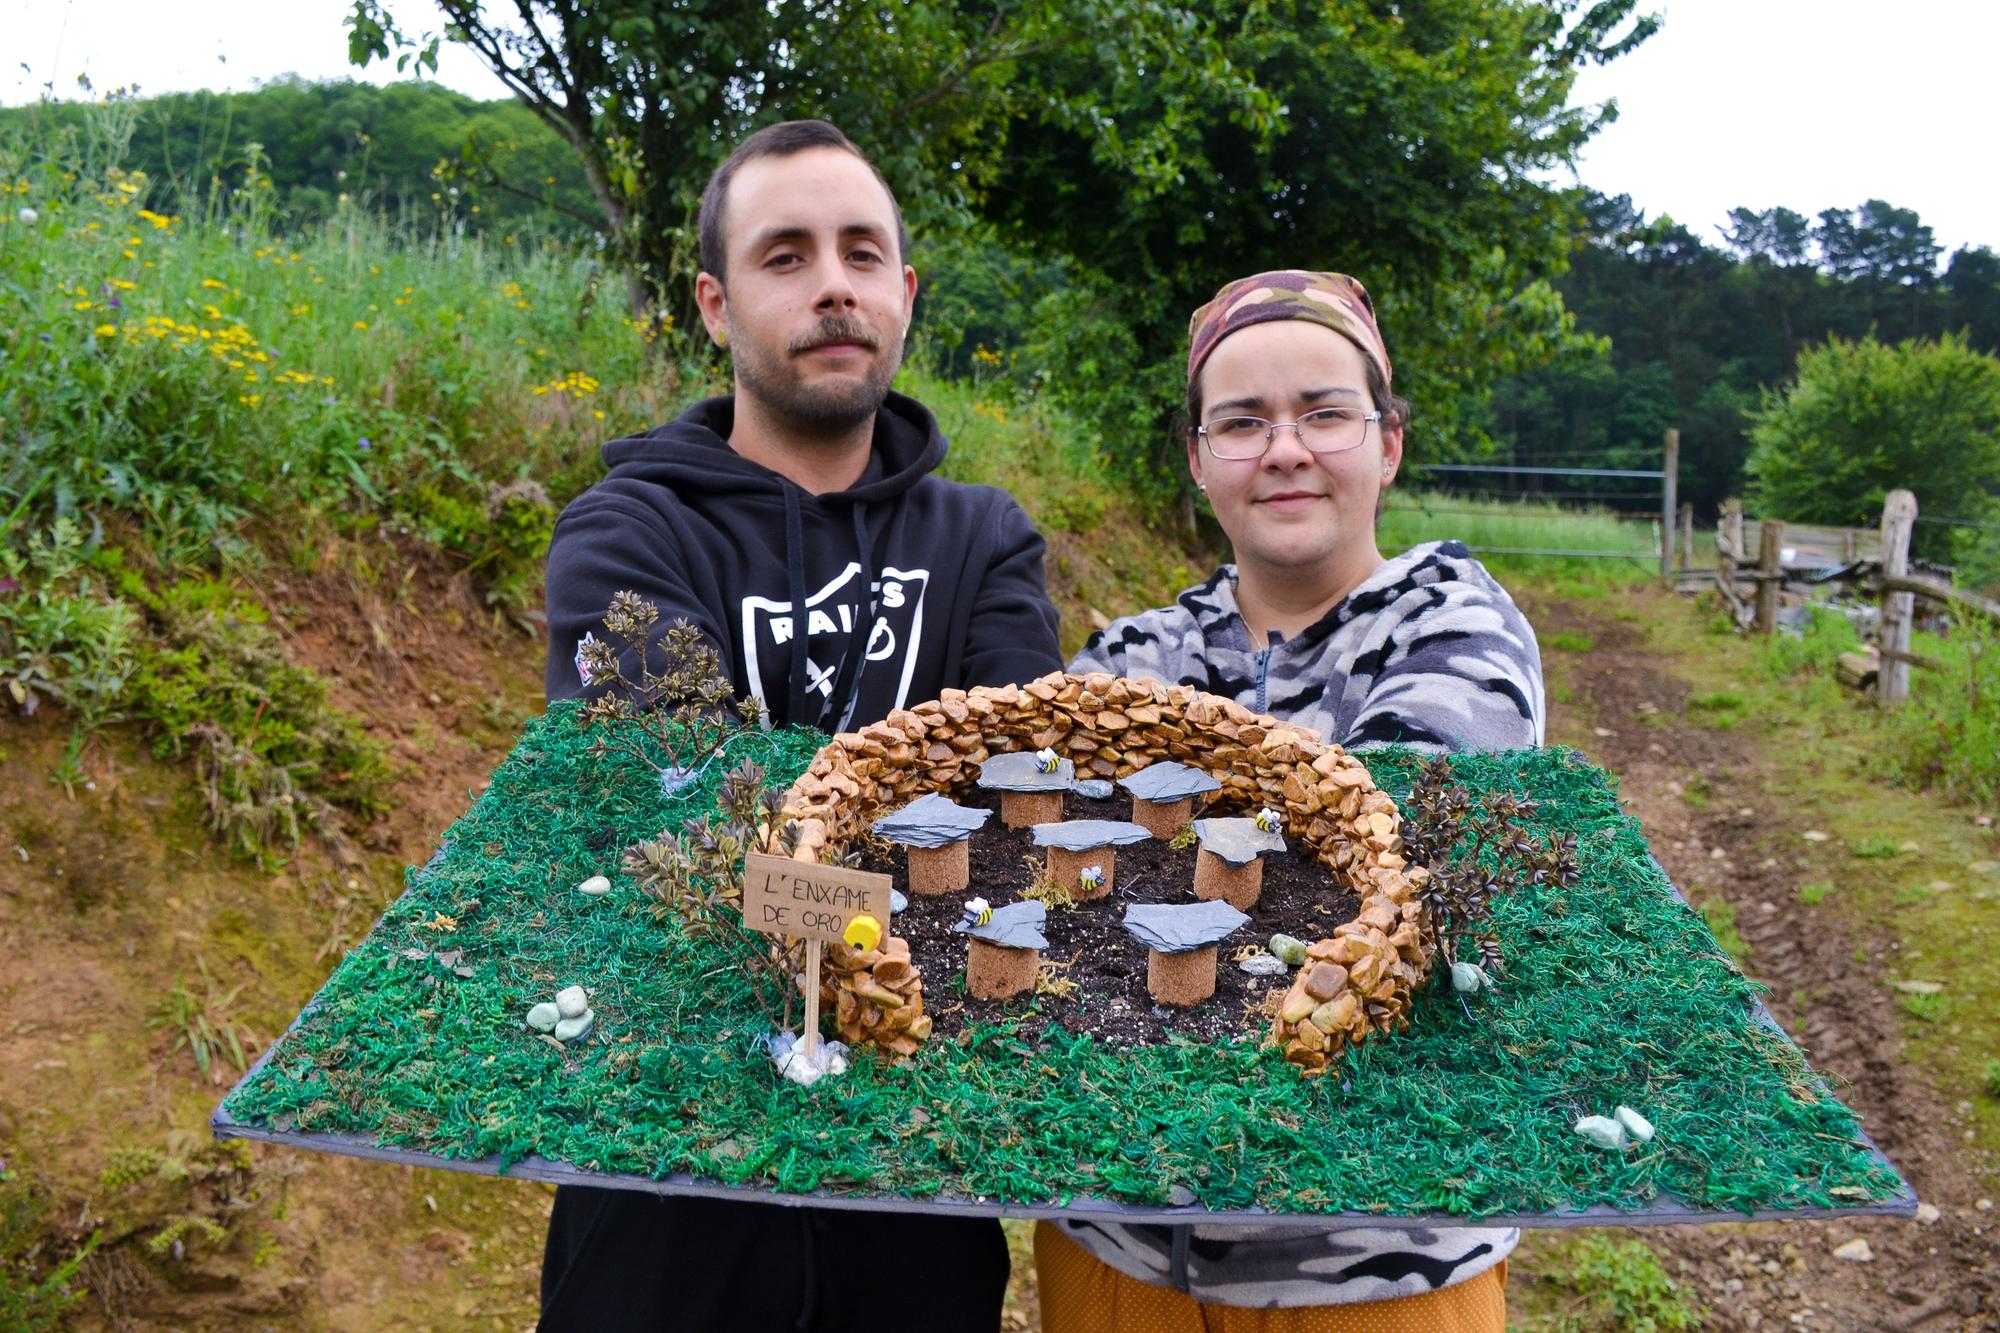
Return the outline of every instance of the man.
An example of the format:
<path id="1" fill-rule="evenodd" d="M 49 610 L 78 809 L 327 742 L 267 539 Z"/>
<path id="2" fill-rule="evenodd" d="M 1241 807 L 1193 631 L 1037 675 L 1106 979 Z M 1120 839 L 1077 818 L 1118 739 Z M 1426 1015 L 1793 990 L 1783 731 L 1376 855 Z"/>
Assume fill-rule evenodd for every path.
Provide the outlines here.
<path id="1" fill-rule="evenodd" d="M 952 688 L 1027 680 L 1060 667 L 1054 610 L 1043 589 L 1041 537 L 1005 492 L 932 478 L 946 446 L 929 411 L 888 388 L 899 365 L 917 286 L 899 208 L 884 179 L 843 134 L 822 121 L 777 124 L 748 138 L 713 175 L 701 201 L 698 300 L 709 335 L 732 352 L 735 394 L 698 403 L 673 423 L 605 446 L 609 477 L 570 504 L 557 525 L 547 564 L 550 699 L 583 694 L 582 651 L 616 591 L 630 590 L 661 607 L 661 632 L 677 617 L 693 621 L 716 646 L 739 693 L 761 698 L 774 721 L 847 731 Z M 541 1277 L 544 1329 L 878 1330 L 887 1324 L 929 1330 L 996 1329 L 1009 1264 L 997 1222 L 660 1197 L 649 1193 L 564 1187 L 558 1191 Z M 880 1281 L 886 1255 L 902 1256 L 893 1285 Z"/>

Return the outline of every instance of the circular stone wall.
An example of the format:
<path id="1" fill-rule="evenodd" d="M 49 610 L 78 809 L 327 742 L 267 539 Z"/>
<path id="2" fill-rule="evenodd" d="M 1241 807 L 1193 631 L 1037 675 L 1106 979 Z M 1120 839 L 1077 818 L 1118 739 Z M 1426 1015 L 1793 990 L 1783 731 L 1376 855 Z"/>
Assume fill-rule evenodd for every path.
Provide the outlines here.
<path id="1" fill-rule="evenodd" d="M 1212 812 L 1247 814 L 1267 805 L 1284 813 L 1287 836 L 1306 845 L 1362 902 L 1357 916 L 1314 944 L 1288 990 L 1272 996 L 1273 1038 L 1307 1073 L 1321 1069 L 1350 1041 L 1407 1024 L 1411 992 L 1430 972 L 1424 911 L 1417 890 L 1428 872 L 1404 863 L 1398 810 L 1358 760 L 1318 736 L 1191 687 L 1110 676 L 1054 673 L 1025 685 L 955 690 L 829 742 L 786 794 L 785 809 L 799 827 L 798 857 L 810 860 L 844 851 L 881 816 L 928 792 L 955 793 L 973 784 L 980 765 L 994 753 L 1051 748 L 1073 761 L 1079 777 L 1122 777 L 1159 760 L 1176 760 L 1209 773 L 1223 784 L 1208 804 Z M 907 1028 L 875 1034 L 843 1026 L 843 1034 L 908 1054 L 919 1040 Z M 836 975 L 860 975 L 872 961 L 834 945 Z"/>

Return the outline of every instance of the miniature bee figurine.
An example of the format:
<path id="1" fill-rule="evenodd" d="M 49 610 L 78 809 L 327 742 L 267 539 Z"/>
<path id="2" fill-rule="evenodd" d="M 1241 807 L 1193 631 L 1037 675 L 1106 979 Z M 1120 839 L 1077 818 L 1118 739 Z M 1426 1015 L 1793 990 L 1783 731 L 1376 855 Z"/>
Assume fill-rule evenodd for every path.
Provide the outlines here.
<path id="1" fill-rule="evenodd" d="M 1254 822 L 1259 829 L 1266 832 L 1278 832 L 1282 822 L 1282 816 L 1274 810 L 1267 807 L 1260 810 L 1254 817 Z"/>
<path id="2" fill-rule="evenodd" d="M 882 926 L 872 915 L 860 914 L 850 920 L 843 933 L 843 940 L 851 947 L 860 951 L 872 950 L 880 943 L 882 936 Z"/>
<path id="3" fill-rule="evenodd" d="M 1104 872 L 1101 865 L 1093 865 L 1083 869 L 1080 873 L 1079 880 L 1079 888 L 1086 893 L 1094 893 L 1102 887 L 1104 880 Z"/>
<path id="4" fill-rule="evenodd" d="M 993 914 L 993 909 L 983 897 L 973 897 L 964 903 L 964 925 L 984 925 L 989 923 Z"/>
<path id="5" fill-rule="evenodd" d="M 1060 764 L 1059 757 L 1053 748 L 1042 748 L 1035 753 L 1036 767 L 1041 773 L 1054 773 L 1058 771 Z"/>

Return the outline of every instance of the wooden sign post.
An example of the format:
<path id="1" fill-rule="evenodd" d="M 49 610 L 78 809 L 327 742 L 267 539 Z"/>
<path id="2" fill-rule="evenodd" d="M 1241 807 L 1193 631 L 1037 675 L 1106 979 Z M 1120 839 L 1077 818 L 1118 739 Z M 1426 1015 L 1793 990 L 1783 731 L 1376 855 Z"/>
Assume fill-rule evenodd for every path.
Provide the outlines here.
<path id="1" fill-rule="evenodd" d="M 845 943 L 848 929 L 857 918 L 871 918 L 878 938 L 887 934 L 891 911 L 891 876 L 753 852 L 746 856 L 742 908 L 745 927 L 762 933 L 806 940 L 804 1047 L 808 1060 L 817 1056 L 820 1007 L 820 964 L 824 942 Z"/>

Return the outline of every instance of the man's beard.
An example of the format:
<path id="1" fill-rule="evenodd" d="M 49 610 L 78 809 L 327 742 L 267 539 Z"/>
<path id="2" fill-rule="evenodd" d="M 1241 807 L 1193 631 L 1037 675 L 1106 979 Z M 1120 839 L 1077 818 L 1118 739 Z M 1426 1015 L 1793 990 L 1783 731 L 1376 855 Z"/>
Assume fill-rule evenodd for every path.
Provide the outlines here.
<path id="1" fill-rule="evenodd" d="M 881 348 L 881 341 L 864 323 L 844 316 L 828 315 L 813 332 L 792 339 L 783 358 L 769 357 L 746 341 L 734 347 L 734 372 L 741 386 L 767 409 L 804 435 L 826 437 L 842 436 L 870 420 L 881 407 L 900 364 L 902 349 L 900 339 L 880 358 L 870 362 L 860 380 L 808 385 L 791 357 L 831 342 L 852 342 L 872 353 Z"/>

